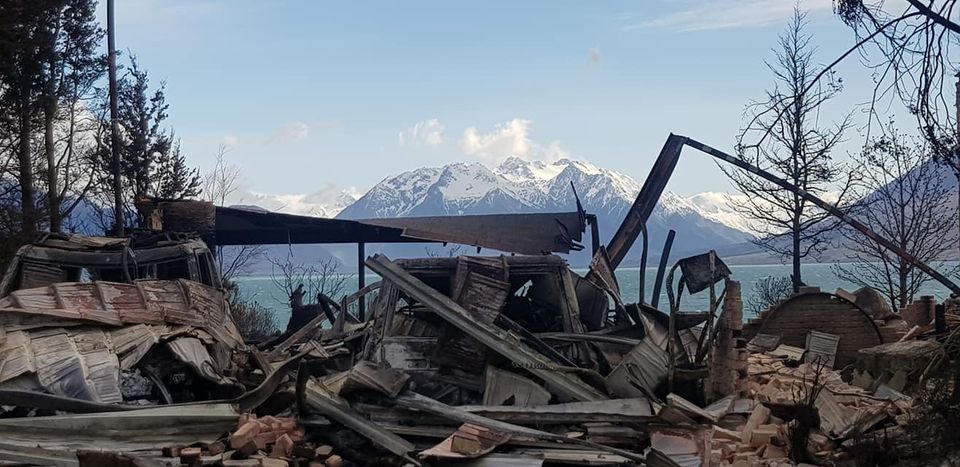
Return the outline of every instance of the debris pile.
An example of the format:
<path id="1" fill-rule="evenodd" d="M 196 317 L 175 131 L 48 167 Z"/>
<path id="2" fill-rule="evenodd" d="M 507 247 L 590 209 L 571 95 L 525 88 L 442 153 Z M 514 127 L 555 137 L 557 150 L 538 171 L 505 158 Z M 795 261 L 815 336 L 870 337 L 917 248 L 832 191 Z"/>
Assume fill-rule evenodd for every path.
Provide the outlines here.
<path id="1" fill-rule="evenodd" d="M 946 363 L 948 351 L 936 339 L 958 342 L 954 302 L 941 306 L 926 298 L 898 313 L 883 308 L 869 289 L 831 294 L 807 287 L 744 325 L 741 287 L 714 251 L 679 260 L 668 273 L 662 260 L 650 302 L 624 303 L 614 271 L 639 233 L 663 186 L 645 186 L 608 250 L 596 240 L 589 272 L 580 276 L 551 251 L 573 248 L 571 232 L 541 232 L 523 248 L 558 243 L 541 254 L 396 259 L 374 254 L 364 264 L 382 279 L 338 300 L 320 294 L 316 305 L 304 305 L 301 289 L 290 300 L 295 313 L 285 333 L 257 343 L 242 340 L 207 243 L 190 235 L 152 234 L 124 239 L 50 236 L 21 250 L 0 284 L 0 462 L 52 465 L 222 465 L 226 466 L 455 465 L 469 466 L 522 465 L 774 466 L 847 460 L 862 438 L 906 428 L 916 410 L 909 394 L 937 359 Z M 682 311 L 683 292 L 709 292 L 708 310 Z M 584 223 L 582 210 L 560 226 Z M 667 295 L 666 313 L 658 307 L 661 286 Z M 666 177 L 650 177 L 650 184 L 665 184 Z"/>

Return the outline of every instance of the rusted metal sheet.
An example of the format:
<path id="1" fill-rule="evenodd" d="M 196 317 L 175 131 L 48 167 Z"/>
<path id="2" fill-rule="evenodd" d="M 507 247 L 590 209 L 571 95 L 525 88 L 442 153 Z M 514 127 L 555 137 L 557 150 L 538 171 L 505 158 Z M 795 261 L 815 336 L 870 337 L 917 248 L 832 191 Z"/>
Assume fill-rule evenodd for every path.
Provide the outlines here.
<path id="1" fill-rule="evenodd" d="M 706 289 L 710 284 L 715 283 L 731 275 L 731 271 L 721 259 L 714 254 L 713 258 L 714 264 L 712 274 L 711 271 L 710 259 L 711 253 L 706 253 L 684 258 L 678 261 L 682 273 L 682 277 L 690 294 L 694 294 Z"/>
<path id="2" fill-rule="evenodd" d="M 41 327 L 78 325 L 93 323 L 114 326 L 129 324 L 178 324 L 204 329 L 218 341 L 233 347 L 242 343 L 242 339 L 234 323 L 222 292 L 216 289 L 188 280 L 167 281 L 159 280 L 145 280 L 129 284 L 109 282 L 71 283 L 58 283 L 46 287 L 18 290 L 0 300 L 0 323 L 6 330 L 21 330 Z"/>
<path id="3" fill-rule="evenodd" d="M 322 378 L 319 382 L 333 394 L 342 395 L 347 391 L 357 389 L 364 389 L 373 390 L 390 397 L 394 397 L 403 390 L 410 378 L 406 373 L 397 369 L 384 367 L 378 364 L 367 361 L 360 361 L 349 370 Z"/>
<path id="4" fill-rule="evenodd" d="M 566 213 L 538 213 L 475 215 L 369 219 L 359 220 L 363 224 L 402 229 L 403 236 L 408 238 L 460 244 L 492 249 L 500 251 L 535 255 L 547 253 L 567 253 L 584 248 L 579 244 L 586 226 L 584 219 L 578 211 Z"/>
<path id="5" fill-rule="evenodd" d="M 456 300 L 459 304 L 469 311 L 476 317 L 492 324 L 499 316 L 506 302 L 509 293 L 510 283 L 495 279 L 471 271 L 467 273 L 463 284 L 460 288 L 460 293 Z"/>
<path id="6" fill-rule="evenodd" d="M 160 340 L 166 340 L 173 356 L 189 364 L 201 376 L 219 384 L 236 384 L 218 370 L 230 360 L 225 351 L 243 344 L 221 291 L 190 281 L 148 281 L 129 284 L 106 282 L 78 283 L 57 283 L 44 287 L 15 291 L 0 301 L 0 324 L 6 332 L 0 339 L 0 382 L 6 388 L 21 376 L 35 377 L 37 387 L 55 395 L 101 403 L 120 403 L 123 399 L 120 390 L 120 371 L 132 369 Z"/>
<path id="7" fill-rule="evenodd" d="M 198 339 L 194 337 L 179 337 L 166 342 L 166 346 L 177 359 L 188 364 L 202 377 L 218 384 L 227 385 L 235 384 L 234 381 L 224 376 L 205 345 Z"/>
<path id="8" fill-rule="evenodd" d="M 216 238 L 219 245 L 333 243 L 381 243 L 448 242 L 523 254 L 565 253 L 582 249 L 580 242 L 586 226 L 583 216 L 578 212 L 507 214 L 367 219 L 362 220 L 330 219 L 270 212 L 261 212 L 234 208 L 216 207 Z"/>

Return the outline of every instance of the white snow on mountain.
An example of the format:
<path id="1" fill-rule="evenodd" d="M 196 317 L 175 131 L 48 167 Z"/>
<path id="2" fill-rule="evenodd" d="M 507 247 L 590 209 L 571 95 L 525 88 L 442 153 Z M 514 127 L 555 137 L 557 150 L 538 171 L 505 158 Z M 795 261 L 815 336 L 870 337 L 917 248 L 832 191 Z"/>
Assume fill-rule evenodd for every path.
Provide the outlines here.
<path id="1" fill-rule="evenodd" d="M 740 213 L 734 210 L 734 206 L 738 203 L 744 203 L 747 195 L 712 192 L 705 192 L 691 196 L 685 199 L 703 216 L 713 221 L 756 235 L 760 233 L 755 229 L 755 225 L 746 218 Z"/>
<path id="2" fill-rule="evenodd" d="M 363 193 L 354 188 L 342 189 L 330 185 L 308 194 L 276 194 L 253 192 L 246 192 L 238 196 L 235 204 L 246 205 L 253 205 L 271 211 L 318 217 L 332 218 L 339 214 L 342 210 L 356 201 Z"/>
<path id="3" fill-rule="evenodd" d="M 506 212 L 521 212 L 569 210 L 575 207 L 571 184 L 576 188 L 577 194 L 589 212 L 620 220 L 640 190 L 641 184 L 626 174 L 601 168 L 588 162 L 562 159 L 555 162 L 527 161 L 517 157 L 509 157 L 492 169 L 481 163 L 454 163 L 441 167 L 417 169 L 386 178 L 341 212 L 340 217 L 357 218 L 471 214 Z M 673 215 L 700 217 L 753 236 L 750 226 L 732 210 L 725 195 L 718 193 L 706 193 L 685 198 L 667 191 L 661 198 L 655 216 L 661 217 Z"/>
<path id="4" fill-rule="evenodd" d="M 564 159 L 555 162 L 527 161 L 517 157 L 509 157 L 493 169 L 479 162 L 459 162 L 440 167 L 424 167 L 385 178 L 365 193 L 353 188 L 343 189 L 330 184 L 308 194 L 280 194 L 243 192 L 233 204 L 257 206 L 272 211 L 320 217 L 360 218 L 476 214 L 570 210 L 576 208 L 571 183 L 587 211 L 607 219 L 607 229 L 614 228 L 634 200 L 642 185 L 626 174 L 601 168 L 589 162 Z M 757 232 L 731 206 L 743 196 L 709 192 L 686 197 L 665 191 L 653 216 L 664 221 L 673 215 L 698 225 L 704 220 L 753 237 Z"/>

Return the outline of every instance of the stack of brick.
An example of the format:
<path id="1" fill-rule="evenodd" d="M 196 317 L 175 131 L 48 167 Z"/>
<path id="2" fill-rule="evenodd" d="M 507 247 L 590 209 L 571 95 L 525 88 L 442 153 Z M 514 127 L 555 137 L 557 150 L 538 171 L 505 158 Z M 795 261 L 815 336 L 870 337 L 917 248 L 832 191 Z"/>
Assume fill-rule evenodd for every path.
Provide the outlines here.
<path id="1" fill-rule="evenodd" d="M 905 307 L 900 309 L 900 314 L 909 327 L 918 326 L 925 326 L 929 324 L 934 320 L 936 312 L 936 303 L 933 296 L 924 296 Z"/>
<path id="2" fill-rule="evenodd" d="M 718 330 L 716 342 L 711 351 L 709 365 L 710 372 L 708 398 L 717 399 L 730 395 L 741 397 L 746 393 L 747 369 L 749 352 L 746 348 L 746 341 L 742 338 L 743 322 L 743 305 L 741 297 L 741 288 L 739 282 L 728 279 L 725 282 L 725 291 L 722 316 L 717 324 Z"/>
<path id="3" fill-rule="evenodd" d="M 168 446 L 163 448 L 162 453 L 163 457 L 173 459 L 173 464 L 162 462 L 163 465 L 184 465 L 197 466 L 204 465 L 232 467 L 285 467 L 289 465 L 338 466 L 342 464 L 342 459 L 333 453 L 333 447 L 305 442 L 303 428 L 298 426 L 294 418 L 266 416 L 258 418 L 255 414 L 243 414 L 239 420 L 238 427 L 228 438 L 205 446 Z"/>

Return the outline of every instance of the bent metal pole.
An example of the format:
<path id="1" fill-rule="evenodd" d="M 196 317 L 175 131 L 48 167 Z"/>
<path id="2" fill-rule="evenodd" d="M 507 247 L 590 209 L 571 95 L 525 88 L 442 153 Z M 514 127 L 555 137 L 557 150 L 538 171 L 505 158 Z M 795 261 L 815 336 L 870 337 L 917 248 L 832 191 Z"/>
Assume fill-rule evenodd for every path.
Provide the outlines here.
<path id="1" fill-rule="evenodd" d="M 871 230 L 867 226 L 853 218 L 836 207 L 814 195 L 791 184 L 785 180 L 774 175 L 747 162 L 689 138 L 671 135 L 671 139 L 675 137 L 684 139 L 683 144 L 687 145 L 763 178 L 785 189 L 795 193 L 838 218 L 858 231 L 924 272 L 948 288 L 956 295 L 960 296 L 960 287 L 948 278 L 895 244 Z"/>

